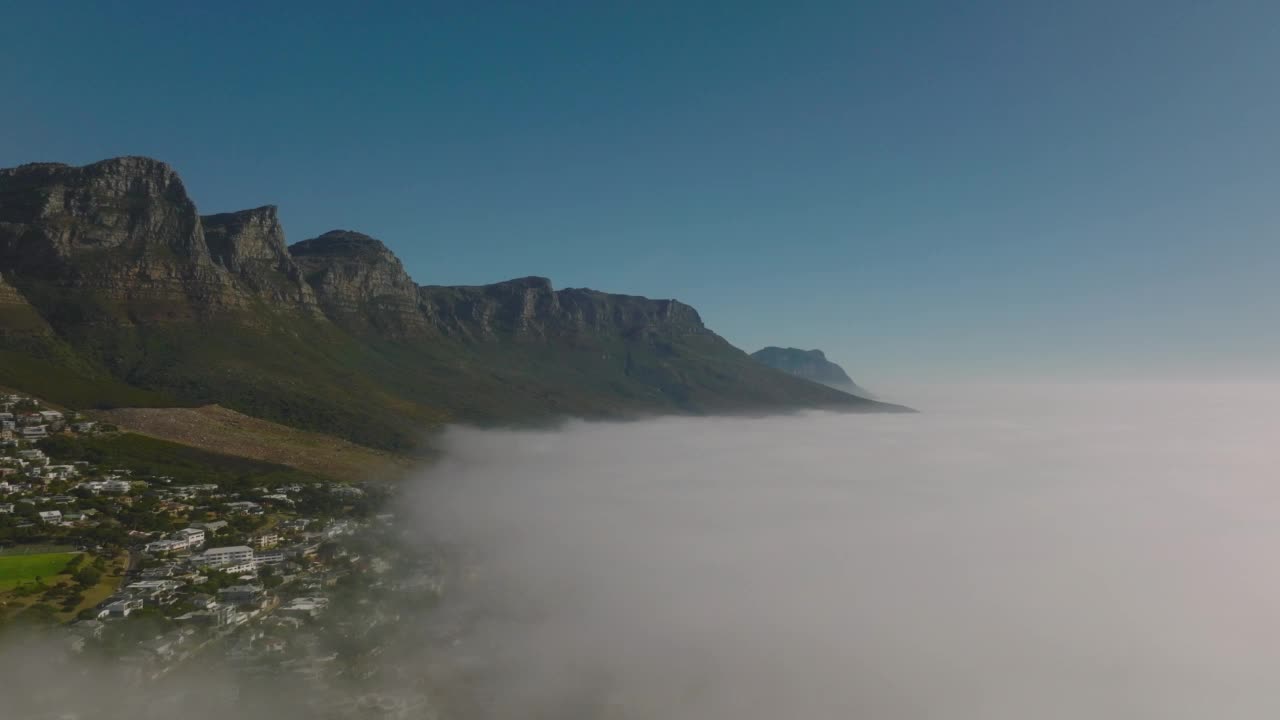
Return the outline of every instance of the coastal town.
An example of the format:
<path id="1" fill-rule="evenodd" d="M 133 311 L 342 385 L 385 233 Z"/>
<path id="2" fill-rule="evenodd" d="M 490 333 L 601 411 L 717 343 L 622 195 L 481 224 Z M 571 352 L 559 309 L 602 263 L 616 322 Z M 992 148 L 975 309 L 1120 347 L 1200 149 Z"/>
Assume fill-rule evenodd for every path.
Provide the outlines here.
<path id="1" fill-rule="evenodd" d="M 387 485 L 355 484 L 283 473 L 210 472 L 207 467 L 168 475 L 110 455 L 126 434 L 76 413 L 47 407 L 34 397 L 0 394 L 0 628 L 51 627 L 68 657 L 110 657 L 132 682 L 156 682 L 183 666 L 217 664 L 319 684 L 335 675 L 359 676 L 362 656 L 380 649 L 379 629 L 395 621 L 394 603 L 426 604 L 441 593 L 441 570 L 424 555 L 396 552 L 394 516 L 382 511 L 391 492 Z M 379 705 L 390 701 L 381 697 L 366 701 Z"/>

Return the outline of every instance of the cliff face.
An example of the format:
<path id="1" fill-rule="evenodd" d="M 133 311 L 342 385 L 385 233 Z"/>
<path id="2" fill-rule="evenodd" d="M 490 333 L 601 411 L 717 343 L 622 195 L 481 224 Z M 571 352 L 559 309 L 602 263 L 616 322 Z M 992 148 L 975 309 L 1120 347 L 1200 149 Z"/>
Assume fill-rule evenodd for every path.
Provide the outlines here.
<path id="1" fill-rule="evenodd" d="M 762 349 L 750 355 L 754 360 L 772 368 L 861 397 L 870 397 L 870 393 L 856 384 L 839 365 L 828 360 L 823 351 L 818 349 L 806 350 L 795 348 L 783 348 L 770 346 Z"/>
<path id="2" fill-rule="evenodd" d="M 279 307 L 299 309 L 309 314 L 319 314 L 319 305 L 315 293 L 305 280 L 301 269 L 291 256 L 285 242 L 284 230 L 279 222 L 275 205 L 201 217 L 205 238 L 213 261 L 222 266 L 251 293 Z"/>
<path id="3" fill-rule="evenodd" d="M 401 335 L 420 335 L 426 328 L 426 322 L 418 308 L 417 287 L 405 271 L 399 259 L 380 241 L 358 232 L 343 230 L 334 230 L 312 239 L 302 241 L 291 246 L 289 252 L 328 315 L 346 326 L 358 328 L 367 327 L 377 331 Z"/>
<path id="4" fill-rule="evenodd" d="M 71 291 L 83 302 L 87 295 L 99 304 L 98 314 L 121 321 L 192 317 L 200 312 L 238 305 L 244 301 L 225 271 L 211 259 L 197 212 L 177 174 L 166 164 L 146 158 L 123 157 L 79 167 L 56 164 L 33 164 L 0 171 L 0 270 L 9 271 L 12 282 L 38 307 L 56 312 L 74 309 L 48 307 L 62 304 Z"/>
<path id="5" fill-rule="evenodd" d="M 555 290 L 547 278 L 529 277 L 480 286 L 417 286 L 384 243 L 358 232 L 340 229 L 288 246 L 274 206 L 200 217 L 177 174 L 163 162 L 128 156 L 81 167 L 41 163 L 0 171 L 0 353 L 29 356 L 22 377 L 15 376 L 15 362 L 0 363 L 0 382 L 44 383 L 37 393 L 56 401 L 73 387 L 79 394 L 64 401 L 78 405 L 167 397 L 190 402 L 217 402 L 248 413 L 385 447 L 410 445 L 421 426 L 448 420 L 503 423 L 563 415 L 615 417 L 646 413 L 821 407 L 878 409 L 882 407 L 765 368 L 706 328 L 695 310 L 679 302 L 577 289 Z M 111 398 L 93 396 L 105 376 L 116 384 Z"/>
<path id="6" fill-rule="evenodd" d="M 652 300 L 644 297 L 611 294 L 585 289 L 554 290 L 549 278 L 527 277 L 483 286 L 431 286 L 418 288 L 419 306 L 431 326 L 444 335 L 476 340 L 509 336 L 530 340 L 551 339 L 577 333 L 636 339 L 667 333 L 679 335 L 709 333 L 693 308 L 673 300 Z"/>
<path id="7" fill-rule="evenodd" d="M 125 324 L 201 318 L 250 309 L 255 302 L 330 320 L 349 330 L 378 333 L 400 338 L 438 336 L 482 340 L 511 336 L 545 340 L 577 332 L 602 333 L 627 337 L 649 337 L 661 332 L 706 332 L 695 310 L 681 303 L 579 289 L 554 290 L 548 279 L 531 277 L 473 287 L 417 286 L 394 254 L 380 241 L 358 232 L 340 229 L 288 246 L 274 206 L 200 216 L 176 173 L 166 163 L 128 156 L 79 167 L 48 163 L 0 170 L 0 267 L 14 278 L 12 292 L 25 291 L 42 311 L 59 318 L 68 303 L 98 302 L 97 321 Z"/>

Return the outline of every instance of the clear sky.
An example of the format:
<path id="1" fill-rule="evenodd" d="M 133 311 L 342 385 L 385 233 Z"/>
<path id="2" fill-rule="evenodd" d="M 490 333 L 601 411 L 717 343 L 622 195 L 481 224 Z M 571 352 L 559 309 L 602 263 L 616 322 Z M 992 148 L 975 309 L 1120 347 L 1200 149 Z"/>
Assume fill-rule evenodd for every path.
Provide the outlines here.
<path id="1" fill-rule="evenodd" d="M 472 284 L 538 273 L 566 285 L 678 299 L 697 306 L 710 326 L 746 350 L 769 344 L 824 348 L 862 384 L 960 378 L 1126 377 L 1275 378 L 1280 367 L 1280 196 L 1280 5 L 1273 2 L 946 1 L 840 2 L 666 1 L 185 3 L 0 2 L 0 167 L 45 159 L 79 164 L 126 153 L 155 156 L 176 166 L 204 213 L 277 203 L 291 242 L 334 228 L 358 229 L 386 241 L 420 284 Z"/>

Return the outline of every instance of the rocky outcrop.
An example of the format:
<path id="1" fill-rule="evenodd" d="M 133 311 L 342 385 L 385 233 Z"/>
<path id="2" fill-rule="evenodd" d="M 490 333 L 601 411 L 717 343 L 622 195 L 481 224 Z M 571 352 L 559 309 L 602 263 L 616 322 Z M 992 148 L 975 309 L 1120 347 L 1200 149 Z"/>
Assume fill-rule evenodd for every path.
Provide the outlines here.
<path id="1" fill-rule="evenodd" d="M 278 307 L 299 309 L 317 315 L 320 311 L 315 293 L 305 280 L 302 271 L 292 258 L 286 245 L 284 231 L 278 219 L 276 206 L 268 206 L 201 217 L 206 242 L 213 260 L 224 268 L 250 292 Z"/>
<path id="2" fill-rule="evenodd" d="M 818 349 L 807 350 L 769 346 L 754 353 L 750 356 L 758 362 L 786 373 L 822 384 L 861 397 L 871 397 L 870 393 L 856 384 L 839 365 L 828 360 L 823 351 Z"/>
<path id="3" fill-rule="evenodd" d="M 102 318 L 126 322 L 191 317 L 202 312 L 240 305 L 244 299 L 224 269 L 212 260 L 194 204 L 188 197 L 179 176 L 166 164 L 147 158 L 125 156 L 80 167 L 51 163 L 32 164 L 0 171 L 0 269 L 10 273 L 13 283 L 44 311 L 74 295 L 79 303 L 91 296 L 98 305 L 96 311 Z"/>
<path id="4" fill-rule="evenodd" d="M 334 230 L 312 239 L 302 241 L 289 247 L 289 252 L 326 313 L 344 326 L 371 329 L 397 335 L 419 334 L 427 330 L 427 323 L 418 306 L 418 288 L 405 271 L 401 262 L 382 242 L 361 233 L 347 230 Z"/>

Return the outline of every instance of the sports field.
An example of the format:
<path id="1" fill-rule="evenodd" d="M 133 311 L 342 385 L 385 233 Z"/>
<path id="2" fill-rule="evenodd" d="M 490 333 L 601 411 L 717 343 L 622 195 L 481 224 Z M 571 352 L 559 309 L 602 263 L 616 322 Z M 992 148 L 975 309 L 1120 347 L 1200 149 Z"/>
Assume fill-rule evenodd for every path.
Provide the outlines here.
<path id="1" fill-rule="evenodd" d="M 0 591 L 7 590 L 25 582 L 34 581 L 38 576 L 47 582 L 52 580 L 61 572 L 76 553 L 68 552 L 56 552 L 54 553 L 24 554 L 20 555 L 15 554 L 0 556 Z"/>

